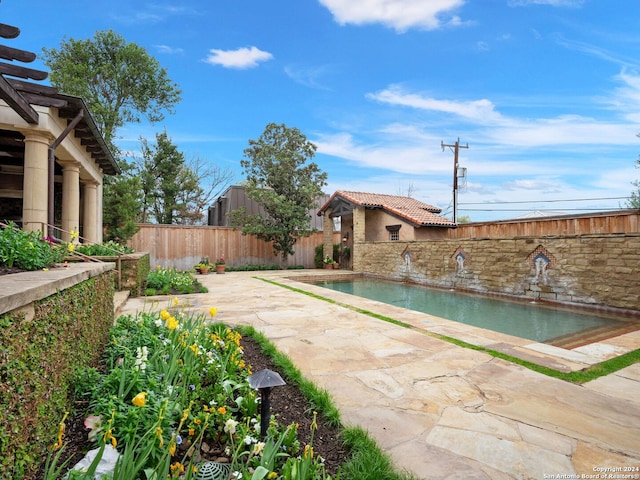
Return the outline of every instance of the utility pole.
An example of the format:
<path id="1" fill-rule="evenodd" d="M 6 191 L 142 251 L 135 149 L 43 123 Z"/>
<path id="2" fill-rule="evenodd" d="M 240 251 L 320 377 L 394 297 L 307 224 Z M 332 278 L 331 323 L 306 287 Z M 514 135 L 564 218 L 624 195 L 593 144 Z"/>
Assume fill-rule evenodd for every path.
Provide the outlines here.
<path id="1" fill-rule="evenodd" d="M 453 222 L 456 223 L 457 219 L 457 204 L 458 182 L 458 168 L 459 166 L 458 161 L 459 149 L 462 148 L 469 149 L 468 144 L 461 146 L 459 137 L 453 145 L 441 143 L 442 150 L 444 151 L 446 147 L 453 149 L 454 155 L 453 182 Z"/>

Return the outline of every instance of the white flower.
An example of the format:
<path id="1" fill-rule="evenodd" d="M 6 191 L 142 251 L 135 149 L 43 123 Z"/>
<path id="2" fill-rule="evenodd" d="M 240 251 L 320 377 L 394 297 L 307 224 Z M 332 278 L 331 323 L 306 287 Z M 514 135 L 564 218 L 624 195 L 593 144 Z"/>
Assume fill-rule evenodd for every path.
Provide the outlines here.
<path id="1" fill-rule="evenodd" d="M 232 419 L 228 419 L 225 423 L 224 432 L 229 433 L 231 435 L 235 434 L 236 430 L 236 425 L 237 427 L 238 422 Z"/>
<path id="2" fill-rule="evenodd" d="M 253 443 L 257 443 L 258 441 L 258 439 L 249 435 L 247 435 L 246 437 L 245 435 L 244 442 L 245 444 L 249 445 Z"/>
<path id="3" fill-rule="evenodd" d="M 254 446 L 253 450 L 253 454 L 256 455 L 261 455 L 263 450 L 264 450 L 265 444 L 265 442 L 257 442 Z"/>

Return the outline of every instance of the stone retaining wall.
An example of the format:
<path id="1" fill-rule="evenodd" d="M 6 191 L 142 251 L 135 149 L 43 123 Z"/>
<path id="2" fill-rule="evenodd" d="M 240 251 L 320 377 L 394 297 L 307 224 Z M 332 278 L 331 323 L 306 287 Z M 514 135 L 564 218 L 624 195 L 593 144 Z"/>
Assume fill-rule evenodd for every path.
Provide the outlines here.
<path id="1" fill-rule="evenodd" d="M 465 289 L 482 293 L 511 295 L 558 302 L 567 302 L 640 311 L 640 234 L 635 234 L 524 237 L 493 239 L 453 239 L 416 242 L 367 242 L 354 245 L 353 253 L 353 268 L 355 272 L 377 275 L 398 280 L 410 281 L 439 287 Z"/>

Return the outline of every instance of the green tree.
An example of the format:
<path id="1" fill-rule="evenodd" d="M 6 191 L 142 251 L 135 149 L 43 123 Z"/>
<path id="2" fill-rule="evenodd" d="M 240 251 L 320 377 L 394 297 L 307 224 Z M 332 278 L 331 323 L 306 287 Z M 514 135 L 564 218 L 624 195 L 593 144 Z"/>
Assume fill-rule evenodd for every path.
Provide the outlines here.
<path id="1" fill-rule="evenodd" d="M 173 113 L 173 108 L 180 100 L 181 92 L 176 84 L 169 79 L 166 70 L 143 48 L 133 43 L 127 43 L 124 38 L 111 30 L 96 32 L 94 38 L 85 40 L 63 39 L 59 49 L 43 49 L 43 62 L 50 69 L 50 82 L 63 93 L 83 98 L 92 114 L 98 128 L 118 162 L 123 174 L 116 177 L 105 177 L 103 214 L 107 240 L 113 240 L 123 243 L 137 231 L 135 224 L 141 211 L 140 194 L 140 180 L 132 177 L 133 171 L 114 144 L 118 128 L 130 122 L 140 122 L 142 117 L 153 123 L 164 119 L 164 112 Z"/>
<path id="2" fill-rule="evenodd" d="M 145 138 L 141 139 L 142 158 L 138 169 L 142 187 L 142 222 L 154 221 L 161 224 L 185 224 L 190 225 L 202 223 L 204 217 L 203 210 L 212 201 L 215 194 L 219 194 L 232 178 L 232 171 L 215 168 L 207 170 L 203 168 L 203 163 L 198 159 L 194 162 L 187 162 L 182 152 L 173 144 L 166 131 L 156 135 L 156 142 L 152 146 Z"/>
<path id="3" fill-rule="evenodd" d="M 127 43 L 123 37 L 111 30 L 96 32 L 94 38 L 85 40 L 63 39 L 59 49 L 43 49 L 43 61 L 50 70 L 50 82 L 63 93 L 82 97 L 89 108 L 101 133 L 108 144 L 112 143 L 118 128 L 129 122 L 140 122 L 142 115 L 152 123 L 164 120 L 164 110 L 173 114 L 173 107 L 180 101 L 181 92 L 177 85 L 169 79 L 166 70 L 143 48 L 133 43 Z"/>
<path id="4" fill-rule="evenodd" d="M 242 228 L 242 233 L 254 235 L 263 240 L 272 242 L 275 254 L 280 254 L 285 263 L 288 256 L 294 253 L 293 247 L 298 237 L 309 236 L 313 231 L 309 216 L 318 197 L 322 195 L 322 187 L 326 185 L 327 174 L 321 171 L 316 163 L 310 161 L 315 154 L 317 147 L 312 143 L 296 128 L 288 128 L 283 124 L 269 123 L 258 140 L 249 140 L 249 147 L 244 150 L 245 158 L 240 161 L 246 175 L 245 189 L 248 197 L 254 200 L 262 207 L 264 215 L 249 215 L 244 208 L 231 212 L 232 225 Z"/>
<path id="5" fill-rule="evenodd" d="M 141 210 L 141 200 L 140 195 L 141 183 L 132 166 L 125 162 L 120 162 L 122 173 L 115 182 L 115 177 L 105 177 L 105 191 L 109 190 L 110 194 L 104 195 L 103 212 L 103 222 L 106 227 L 105 240 L 111 240 L 123 245 L 139 230 L 136 224 L 139 220 L 138 216 Z"/>
<path id="6" fill-rule="evenodd" d="M 140 175 L 143 188 L 143 220 L 148 221 L 152 218 L 159 224 L 175 224 L 186 206 L 180 204 L 179 193 L 182 189 L 201 191 L 194 176 L 185 165 L 184 154 L 173 144 L 166 131 L 156 134 L 156 141 L 155 145 L 150 145 L 146 139 L 141 139 L 143 163 Z"/>

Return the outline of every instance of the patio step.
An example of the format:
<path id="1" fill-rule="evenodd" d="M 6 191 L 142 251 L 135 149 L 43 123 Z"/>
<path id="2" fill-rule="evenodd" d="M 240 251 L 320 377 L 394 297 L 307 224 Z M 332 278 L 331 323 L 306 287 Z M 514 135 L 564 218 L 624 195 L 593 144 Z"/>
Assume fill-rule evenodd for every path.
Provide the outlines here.
<path id="1" fill-rule="evenodd" d="M 114 297 L 114 321 L 118 316 L 119 312 L 126 302 L 129 297 L 130 293 L 127 289 L 124 291 L 119 291 L 115 292 Z"/>

